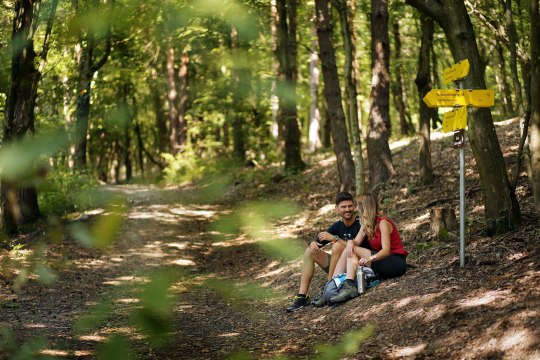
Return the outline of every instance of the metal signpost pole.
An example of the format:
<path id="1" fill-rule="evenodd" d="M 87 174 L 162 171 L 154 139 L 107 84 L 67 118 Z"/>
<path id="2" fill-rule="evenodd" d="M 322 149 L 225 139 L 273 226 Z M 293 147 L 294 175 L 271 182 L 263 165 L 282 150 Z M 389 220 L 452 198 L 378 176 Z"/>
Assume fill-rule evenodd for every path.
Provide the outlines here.
<path id="1" fill-rule="evenodd" d="M 464 267 L 465 263 L 465 179 L 464 172 L 465 164 L 464 145 L 460 149 L 460 267 Z M 463 88 L 463 82 L 461 79 L 458 83 L 459 85 L 459 89 L 462 90 Z M 465 143 L 465 133 L 463 130 L 463 143 Z"/>
<path id="2" fill-rule="evenodd" d="M 445 113 L 443 119 L 443 133 L 454 131 L 454 148 L 460 148 L 460 267 L 464 267 L 465 263 L 465 156 L 464 152 L 465 134 L 465 129 L 467 126 L 467 108 L 470 106 L 482 108 L 487 108 L 494 105 L 494 91 L 485 89 L 475 89 L 463 90 L 464 84 L 463 80 L 458 80 L 467 76 L 470 66 L 468 59 L 464 59 L 458 63 L 444 70 L 443 79 L 445 84 L 449 84 L 457 81 L 459 89 L 432 89 L 424 96 L 423 100 L 429 108 L 446 107 L 455 107 L 452 111 Z"/>

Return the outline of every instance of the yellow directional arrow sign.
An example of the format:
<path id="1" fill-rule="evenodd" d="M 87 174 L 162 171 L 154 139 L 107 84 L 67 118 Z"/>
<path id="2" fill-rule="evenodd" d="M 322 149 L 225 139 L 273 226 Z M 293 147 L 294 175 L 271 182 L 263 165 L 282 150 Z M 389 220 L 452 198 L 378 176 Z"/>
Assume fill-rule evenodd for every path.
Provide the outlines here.
<path id="1" fill-rule="evenodd" d="M 423 99 L 427 106 L 432 108 L 435 107 L 452 107 L 461 106 L 484 107 L 490 107 L 494 105 L 494 90 L 463 90 L 441 89 L 433 89 L 427 93 Z"/>
<path id="2" fill-rule="evenodd" d="M 462 78 L 466 76 L 469 72 L 470 66 L 468 59 L 466 59 L 450 67 L 445 69 L 443 73 L 443 80 L 446 85 L 454 81 Z"/>
<path id="3" fill-rule="evenodd" d="M 463 129 L 467 126 L 467 106 L 463 106 L 458 109 L 448 112 L 443 115 L 443 132 L 445 133 L 456 130 Z"/>

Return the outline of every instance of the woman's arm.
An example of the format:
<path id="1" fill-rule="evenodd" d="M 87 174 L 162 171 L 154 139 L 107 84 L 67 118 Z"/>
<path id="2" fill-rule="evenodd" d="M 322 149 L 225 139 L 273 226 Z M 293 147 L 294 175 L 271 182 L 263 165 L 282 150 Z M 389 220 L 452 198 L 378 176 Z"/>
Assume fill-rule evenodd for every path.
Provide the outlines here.
<path id="1" fill-rule="evenodd" d="M 361 226 L 360 230 L 352 242 L 354 246 L 360 246 L 364 240 L 364 239 L 366 235 L 363 226 Z"/>
<path id="2" fill-rule="evenodd" d="M 353 240 L 347 241 L 347 244 L 344 252 L 346 253 L 347 257 L 351 257 L 354 252 L 354 248 L 355 246 L 359 246 L 363 241 L 366 235 L 363 226 L 361 226 L 361 229 Z"/>
<path id="3" fill-rule="evenodd" d="M 384 258 L 390 256 L 391 253 L 390 250 L 391 245 L 390 240 L 390 236 L 393 230 L 392 226 L 390 222 L 384 219 L 379 222 L 379 227 L 381 234 L 381 241 L 382 249 L 378 252 L 369 258 L 370 262 L 376 261 Z"/>

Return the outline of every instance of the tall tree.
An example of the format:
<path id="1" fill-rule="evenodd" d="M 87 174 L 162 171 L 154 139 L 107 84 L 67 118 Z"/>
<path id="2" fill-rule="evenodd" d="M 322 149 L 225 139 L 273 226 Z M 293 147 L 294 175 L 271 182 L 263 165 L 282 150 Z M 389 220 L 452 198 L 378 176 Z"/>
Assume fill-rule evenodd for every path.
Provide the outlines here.
<path id="1" fill-rule="evenodd" d="M 399 27 L 399 22 L 396 18 L 393 25 L 393 32 L 395 48 L 394 63 L 394 82 L 392 86 L 392 93 L 395 105 L 398 111 L 400 127 L 400 133 L 404 136 L 414 133 L 414 128 L 412 124 L 411 118 L 406 105 L 406 92 L 404 88 L 402 69 L 401 38 Z"/>
<path id="2" fill-rule="evenodd" d="M 320 73 L 318 52 L 316 48 L 317 46 L 315 38 L 312 38 L 309 59 L 309 66 L 310 100 L 310 108 L 309 127 L 308 138 L 310 151 L 314 151 L 318 149 L 322 146 L 320 136 L 320 129 L 321 119 L 319 107 L 319 81 Z M 316 29 L 312 28 L 313 35 L 316 36 Z"/>
<path id="3" fill-rule="evenodd" d="M 235 65 L 232 71 L 232 78 L 233 88 L 232 92 L 233 110 L 233 118 L 232 122 L 233 126 L 233 154 L 236 160 L 242 163 L 246 160 L 246 123 L 242 109 L 242 105 L 245 98 L 246 91 L 245 72 L 241 64 L 241 46 L 238 37 L 238 32 L 234 25 L 231 29 L 231 50 L 232 54 L 235 59 Z"/>
<path id="4" fill-rule="evenodd" d="M 391 129 L 389 110 L 390 81 L 389 70 L 389 65 L 390 49 L 388 31 L 388 22 L 389 18 L 388 9 L 388 3 L 384 0 L 371 0 L 371 67 L 372 75 L 369 126 L 367 141 L 369 164 L 369 169 L 370 187 L 374 188 L 378 185 L 384 182 L 395 173 L 392 162 L 391 153 L 388 141 L 390 135 Z"/>
<path id="5" fill-rule="evenodd" d="M 420 178 L 423 183 L 428 184 L 433 181 L 433 171 L 431 159 L 430 126 L 431 116 L 432 112 L 423 101 L 424 96 L 431 90 L 431 65 L 430 57 L 433 40 L 434 28 L 434 21 L 421 13 L 420 22 L 421 20 L 421 44 L 419 52 L 418 71 L 415 82 L 418 89 L 419 99 L 420 144 L 419 149 L 419 158 Z"/>
<path id="6" fill-rule="evenodd" d="M 479 172 L 487 222 L 486 227 L 488 234 L 500 233 L 516 227 L 520 220 L 519 206 L 515 194 L 511 189 L 504 161 L 491 114 L 489 108 L 477 108 L 470 111 L 471 117 L 469 124 L 469 139 Z M 481 70 L 482 66 L 480 56 L 476 42 L 476 36 L 464 3 L 460 1 L 452 0 L 429 1 L 425 0 L 406 0 L 406 2 L 433 19 L 442 27 L 456 63 L 464 59 L 468 59 L 472 70 L 464 80 L 465 88 L 478 89 L 485 89 L 486 85 Z"/>
<path id="7" fill-rule="evenodd" d="M 330 123 L 334 151 L 336 155 L 341 191 L 350 191 L 354 190 L 355 183 L 354 170 L 354 163 L 351 154 L 350 146 L 347 134 L 345 115 L 342 106 L 341 92 L 337 70 L 335 53 L 332 38 L 333 27 L 328 0 L 316 0 L 316 25 L 321 58 L 324 82 L 324 92 L 327 108 L 327 118 Z"/>
<path id="8" fill-rule="evenodd" d="M 531 87 L 531 117 L 532 121 L 530 139 L 531 154 L 530 165 L 531 181 L 536 209 L 538 214 L 540 214 L 540 13 L 538 0 L 529 0 L 529 6 L 531 25 L 531 77 L 530 81 Z"/>
<path id="9" fill-rule="evenodd" d="M 301 157 L 300 130 L 298 122 L 296 91 L 297 65 L 297 45 L 296 34 L 297 0 L 276 0 L 277 20 L 277 52 L 279 66 L 277 87 L 279 103 L 279 110 L 278 115 L 283 121 L 285 132 L 285 170 L 292 172 L 296 172 L 301 170 L 306 166 Z"/>
<path id="10" fill-rule="evenodd" d="M 91 88 L 92 80 L 96 72 L 102 68 L 108 60 L 111 50 L 111 21 L 108 25 L 104 35 L 96 34 L 96 29 L 90 21 L 86 21 L 84 26 L 80 26 L 78 35 L 79 39 L 77 58 L 79 62 L 78 87 L 77 92 L 75 130 L 75 143 L 74 166 L 80 169 L 85 169 L 87 165 L 87 135 L 89 124 L 89 117 L 91 105 Z M 84 1 L 81 5 L 78 0 L 72 0 L 73 6 L 78 17 L 82 19 L 85 15 L 98 10 L 99 1 Z M 106 40 L 101 58 L 95 62 L 94 54 L 102 39 Z M 113 9 L 115 5 L 115 0 L 111 0 L 109 4 L 109 10 Z"/>
<path id="11" fill-rule="evenodd" d="M 346 0 L 332 0 L 332 3 L 338 12 L 340 20 L 342 36 L 344 40 L 345 56 L 345 65 L 344 69 L 345 85 L 345 92 L 347 109 L 346 113 L 349 126 L 349 131 L 353 143 L 356 187 L 356 192 L 360 194 L 365 191 L 365 181 L 364 164 L 362 152 L 361 139 L 358 114 L 357 89 L 357 85 L 353 65 L 353 61 L 356 52 L 352 35 L 354 27 L 350 22 L 349 7 Z"/>
<path id="12" fill-rule="evenodd" d="M 523 122 L 524 112 L 522 90 L 517 65 L 517 52 L 518 36 L 512 13 L 512 0 L 501 0 L 504 6 L 505 16 L 505 21 L 509 42 L 508 42 L 510 53 L 510 66 L 516 99 L 516 102 L 518 114 Z"/>
<path id="13" fill-rule="evenodd" d="M 51 1 L 49 12 L 45 17 L 47 22 L 41 53 L 37 54 L 34 48 L 34 39 L 39 22 L 38 18 L 41 1 L 17 0 L 14 4 L 15 11 L 13 21 L 11 56 L 11 78 L 9 91 L 5 109 L 3 136 L 3 146 L 27 136 L 33 136 L 35 131 L 34 126 L 34 114 L 38 88 L 49 47 L 53 22 L 58 2 L 57 0 Z M 21 184 L 22 179 L 10 179 L 2 178 L 1 186 L 2 219 L 5 232 L 11 233 L 17 231 L 20 226 L 34 221 L 40 214 L 37 198 L 37 192 L 34 186 Z"/>

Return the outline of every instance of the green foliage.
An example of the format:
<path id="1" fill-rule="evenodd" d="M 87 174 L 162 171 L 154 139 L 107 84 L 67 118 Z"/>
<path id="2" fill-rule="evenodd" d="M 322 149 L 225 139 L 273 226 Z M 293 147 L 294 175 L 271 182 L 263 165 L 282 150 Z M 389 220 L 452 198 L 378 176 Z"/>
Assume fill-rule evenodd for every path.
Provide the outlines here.
<path id="1" fill-rule="evenodd" d="M 114 334 L 103 344 L 98 347 L 98 359 L 105 360 L 113 360 L 122 359 L 129 360 L 135 358 L 134 354 L 130 347 L 128 340 L 123 336 L 118 334 Z"/>
<path id="2" fill-rule="evenodd" d="M 272 224 L 271 222 L 287 216 L 292 216 L 298 212 L 298 205 L 289 201 L 267 201 L 263 202 L 254 202 L 245 204 L 237 208 L 230 214 L 221 218 L 213 224 L 214 235 L 217 240 L 223 240 L 241 234 L 246 234 L 251 238 L 257 240 L 256 244 L 266 253 L 274 257 L 289 261 L 296 259 L 303 253 L 303 248 L 296 242 L 289 238 L 277 238 L 272 232 Z"/>
<path id="3" fill-rule="evenodd" d="M 69 171 L 61 169 L 52 169 L 47 178 L 47 184 L 40 189 L 38 197 L 41 211 L 46 215 L 54 215 L 61 216 L 76 211 L 83 211 L 95 205 L 92 201 L 91 197 L 85 196 L 91 192 L 95 192 L 97 188 L 98 184 L 94 177 L 88 175 L 84 172 L 74 171 Z"/>
<path id="4" fill-rule="evenodd" d="M 73 237 L 83 245 L 89 247 L 93 247 L 103 249 L 112 244 L 119 229 L 122 223 L 123 215 L 125 211 L 124 200 L 118 197 L 114 199 L 107 207 L 105 213 L 99 217 L 91 227 L 89 227 L 82 223 L 74 223 L 69 226 Z"/>
<path id="5" fill-rule="evenodd" d="M 34 338 L 23 343 L 18 343 L 11 330 L 5 327 L 0 327 L 0 354 L 3 352 L 7 359 L 16 360 L 46 359 L 51 357 L 45 357 L 39 353 L 46 345 L 46 340 L 42 337 Z"/>
<path id="6" fill-rule="evenodd" d="M 358 331 L 352 331 L 345 334 L 342 338 L 340 342 L 333 346 L 331 345 L 320 345 L 316 346 L 318 353 L 316 359 L 327 360 L 340 359 L 348 355 L 352 355 L 358 351 L 361 344 L 373 335 L 375 329 L 373 325 L 368 325 Z"/>
<path id="7" fill-rule="evenodd" d="M 174 277 L 165 273 L 157 273 L 151 277 L 151 281 L 144 285 L 140 298 L 142 307 L 133 312 L 132 319 L 135 325 L 149 338 L 151 342 L 157 345 L 162 344 L 167 340 L 167 334 L 171 329 L 171 325 L 170 315 L 172 311 L 172 298 L 170 294 L 170 290 Z"/>

